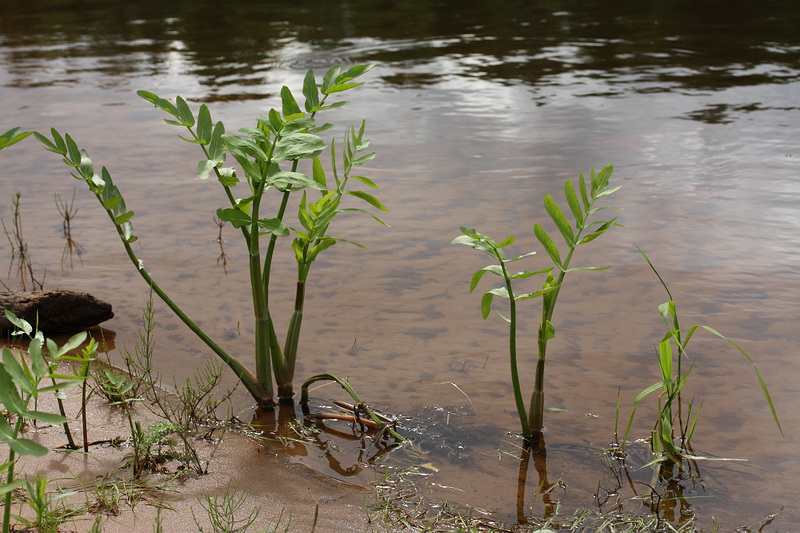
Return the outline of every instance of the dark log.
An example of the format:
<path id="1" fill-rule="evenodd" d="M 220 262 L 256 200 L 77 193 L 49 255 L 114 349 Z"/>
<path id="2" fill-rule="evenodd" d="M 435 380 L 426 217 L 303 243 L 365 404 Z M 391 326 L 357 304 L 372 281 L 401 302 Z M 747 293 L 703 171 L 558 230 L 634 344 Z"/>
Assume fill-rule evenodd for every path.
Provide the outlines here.
<path id="1" fill-rule="evenodd" d="M 16 329 L 5 316 L 2 310 L 7 309 L 12 312 L 18 317 L 24 319 L 35 327 L 38 319 L 38 329 L 46 333 L 62 333 L 78 331 L 97 325 L 113 317 L 112 306 L 87 293 L 62 290 L 11 293 L 13 292 L 0 292 L 0 331 L 8 331 Z"/>

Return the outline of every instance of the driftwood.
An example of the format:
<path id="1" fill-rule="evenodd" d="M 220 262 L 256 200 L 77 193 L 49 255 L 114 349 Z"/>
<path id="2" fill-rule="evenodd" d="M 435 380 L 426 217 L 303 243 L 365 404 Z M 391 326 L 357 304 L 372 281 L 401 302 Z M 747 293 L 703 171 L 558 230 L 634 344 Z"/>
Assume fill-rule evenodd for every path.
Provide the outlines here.
<path id="1" fill-rule="evenodd" d="M 45 333 L 63 333 L 81 330 L 94 326 L 113 317 L 112 306 L 87 293 L 62 290 L 52 291 L 13 292 L 0 292 L 0 331 L 9 331 L 15 329 L 5 316 L 2 310 L 7 309 L 36 327 L 38 320 L 38 328 Z"/>

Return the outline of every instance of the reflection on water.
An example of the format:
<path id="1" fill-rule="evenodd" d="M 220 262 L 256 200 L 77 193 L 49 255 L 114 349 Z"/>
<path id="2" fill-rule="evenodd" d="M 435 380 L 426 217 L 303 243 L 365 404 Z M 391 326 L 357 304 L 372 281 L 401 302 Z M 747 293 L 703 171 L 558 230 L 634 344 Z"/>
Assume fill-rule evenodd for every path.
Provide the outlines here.
<path id="1" fill-rule="evenodd" d="M 227 228 L 221 235 L 211 216 L 226 200 L 212 184 L 195 182 L 196 155 L 134 93 L 138 88 L 208 103 L 230 131 L 253 124 L 254 116 L 275 105 L 280 83 L 298 87 L 307 68 L 323 69 L 336 62 L 377 62 L 368 81 L 336 119 L 345 122 L 368 118 L 367 133 L 379 157 L 364 169 L 381 186 L 391 231 L 345 219 L 336 233 L 370 246 L 367 250 L 332 247 L 313 269 L 308 295 L 298 375 L 329 371 L 349 376 L 362 396 L 388 411 L 409 416 L 440 445 L 422 446 L 441 497 L 485 508 L 508 520 L 545 514 L 554 501 L 563 513 L 597 504 L 598 481 L 611 492 L 617 475 L 602 465 L 603 449 L 613 440 L 616 390 L 621 387 L 623 418 L 637 392 L 659 379 L 653 348 L 662 335 L 657 307 L 664 295 L 634 248 L 640 244 L 669 282 L 687 324 L 703 322 L 742 342 L 757 361 L 771 389 L 787 436 L 775 432 L 748 363 L 719 343 L 694 341 L 692 391 L 706 400 L 694 443 L 700 454 L 751 459 L 745 463 L 700 463 L 702 483 L 673 475 L 701 525 L 708 527 L 713 514 L 729 529 L 783 509 L 770 527 L 784 529 L 800 520 L 800 511 L 788 495 L 797 491 L 799 413 L 797 378 L 800 223 L 797 136 L 800 123 L 800 13 L 791 2 L 616 3 L 522 2 L 323 2 L 216 5 L 203 1 L 109 3 L 49 0 L 5 6 L 0 23 L 0 96 L 5 126 L 69 131 L 111 173 L 136 212 L 139 253 L 153 273 L 215 338 L 246 360 L 252 350 L 245 249 Z M 613 162 L 623 228 L 577 254 L 580 264 L 614 265 L 609 271 L 576 274 L 568 279 L 557 311 L 546 385 L 547 419 L 547 464 L 534 452 L 522 495 L 517 490 L 521 452 L 517 440 L 502 433 L 516 428 L 501 319 L 480 320 L 477 296 L 467 292 L 474 256 L 448 246 L 462 224 L 492 235 L 517 235 L 520 253 L 538 248 L 530 228 L 548 217 L 541 206 L 543 194 L 560 192 L 564 179 Z M 10 195 L 23 192 L 22 220 L 34 268 L 47 268 L 46 286 L 87 291 L 114 303 L 116 316 L 107 326 L 133 344 L 146 293 L 93 199 L 79 189 L 71 222 L 72 239 L 82 247 L 82 264 L 60 267 L 64 247 L 62 219 L 51 195 L 71 198 L 73 184 L 59 162 L 28 140 L 0 154 L 0 216 L 11 221 Z M 177 320 L 160 307 L 156 316 L 163 371 L 182 377 L 210 356 Z M 623 504 L 631 511 L 644 500 L 628 499 L 652 481 L 650 469 L 629 470 L 632 481 L 621 478 Z M 279 322 L 290 310 L 291 287 L 274 287 Z M 472 432 L 468 459 L 451 444 Z M 284 256 L 275 267 L 291 279 L 292 257 Z M 520 342 L 533 351 L 535 331 L 529 327 Z M 645 406 L 635 435 L 649 433 Z M 546 498 L 535 497 L 543 480 L 553 487 Z M 523 381 L 533 374 L 532 357 L 523 363 Z M 302 460 L 337 471 L 306 453 Z M 352 440 L 356 459 L 363 444 Z M 339 462 L 346 473 L 356 462 Z M 532 303 L 521 311 L 535 317 Z"/>

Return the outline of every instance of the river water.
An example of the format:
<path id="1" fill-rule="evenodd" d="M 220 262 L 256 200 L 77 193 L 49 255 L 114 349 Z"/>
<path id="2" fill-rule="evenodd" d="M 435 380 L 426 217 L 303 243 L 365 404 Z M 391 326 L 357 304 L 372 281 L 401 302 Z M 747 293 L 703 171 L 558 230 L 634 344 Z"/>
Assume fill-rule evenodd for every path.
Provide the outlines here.
<path id="1" fill-rule="evenodd" d="M 429 446 L 424 459 L 439 471 L 425 485 L 438 496 L 514 521 L 518 463 L 511 431 L 518 431 L 508 371 L 505 324 L 497 315 L 481 321 L 478 293 L 468 294 L 469 276 L 488 262 L 470 249 L 448 245 L 465 225 L 499 239 L 516 234 L 518 253 L 539 249 L 527 268 L 549 266 L 532 232 L 534 222 L 548 223 L 541 199 L 547 193 L 561 200 L 564 180 L 613 163 L 620 227 L 576 252 L 576 265 L 612 265 L 608 271 L 570 273 L 560 296 L 546 378 L 547 470 L 563 515 L 618 493 L 627 511 L 643 512 L 649 469 L 635 471 L 636 482 L 614 490 L 614 475 L 601 464 L 597 450 L 614 440 L 615 403 L 619 389 L 623 426 L 636 393 L 660 379 L 654 349 L 664 332 L 657 306 L 667 297 L 635 247 L 647 250 L 676 299 L 683 324 L 705 323 L 739 342 L 756 360 L 774 398 L 784 435 L 775 427 L 749 363 L 724 341 L 697 338 L 689 351 L 695 366 L 687 388 L 704 405 L 693 444 L 697 454 L 749 459 L 745 462 L 699 462 L 702 477 L 661 492 L 686 499 L 663 512 L 677 523 L 694 517 L 706 528 L 716 516 L 726 529 L 766 524 L 764 531 L 785 530 L 800 520 L 795 495 L 800 487 L 798 352 L 800 216 L 800 12 L 792 2 L 543 2 L 536 8 L 525 2 L 317 2 L 219 7 L 207 1 L 105 3 L 52 1 L 5 6 L 0 19 L 0 100 L 3 131 L 12 127 L 68 132 L 111 172 L 136 215 L 137 252 L 154 275 L 211 335 L 248 361 L 253 342 L 245 250 L 232 227 L 223 229 L 228 274 L 223 271 L 213 212 L 226 201 L 218 185 L 195 179 L 197 153 L 162 122 L 161 113 L 135 95 L 138 88 L 208 106 L 230 131 L 249 126 L 278 101 L 282 83 L 299 92 L 307 68 L 321 73 L 332 64 L 377 63 L 362 86 L 347 95 L 353 104 L 329 115 L 341 125 L 367 118 L 367 134 L 379 156 L 363 170 L 380 185 L 389 229 L 360 216 L 337 221 L 336 235 L 364 243 L 366 250 L 339 244 L 325 253 L 311 271 L 298 376 L 327 371 L 348 376 L 364 398 L 388 411 L 409 416 L 447 446 Z M 1 153 L 0 216 L 10 222 L 12 194 L 20 191 L 24 232 L 38 276 L 46 275 L 45 288 L 84 289 L 113 304 L 117 317 L 105 324 L 117 347 L 133 346 L 148 288 L 137 275 L 93 197 L 68 176 L 67 168 L 30 139 Z M 181 380 L 211 355 L 160 303 L 156 314 L 160 370 Z M 68 199 L 77 185 L 72 235 L 84 251 L 70 266 L 61 262 L 64 243 L 53 194 Z M 278 328 L 285 328 L 293 292 L 291 253 L 279 257 L 275 293 Z M 531 387 L 537 302 L 524 304 L 522 382 Z M 528 516 L 548 513 L 532 468 L 524 505 Z M 647 437 L 656 401 L 652 397 L 633 426 L 634 437 Z M 327 463 L 310 450 L 302 460 L 325 472 Z M 12 269 L 5 284 L 19 285 Z"/>

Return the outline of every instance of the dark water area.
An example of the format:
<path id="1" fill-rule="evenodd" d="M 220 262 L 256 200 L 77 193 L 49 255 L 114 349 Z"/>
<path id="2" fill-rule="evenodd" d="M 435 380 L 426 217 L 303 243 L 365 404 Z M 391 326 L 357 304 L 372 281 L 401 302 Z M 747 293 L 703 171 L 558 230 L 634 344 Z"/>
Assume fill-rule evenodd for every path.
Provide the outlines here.
<path id="1" fill-rule="evenodd" d="M 281 104 L 277 93 L 283 83 L 298 91 L 307 68 L 321 73 L 333 64 L 376 63 L 363 86 L 346 95 L 353 105 L 330 113 L 340 125 L 367 119 L 367 134 L 379 156 L 363 170 L 380 185 L 389 229 L 356 217 L 342 220 L 335 233 L 368 245 L 366 250 L 337 244 L 316 263 L 310 276 L 298 377 L 326 371 L 348 376 L 365 400 L 408 417 L 421 438 L 433 494 L 514 522 L 519 451 L 505 431 L 518 431 L 507 364 L 505 324 L 497 316 L 481 321 L 478 294 L 468 294 L 469 278 L 486 260 L 468 249 L 448 245 L 464 225 L 499 238 L 516 234 L 519 253 L 539 249 L 527 268 L 549 265 L 532 233 L 533 223 L 549 223 L 541 200 L 548 192 L 561 201 L 564 180 L 610 163 L 615 165 L 613 184 L 623 186 L 608 202 L 620 208 L 621 227 L 575 252 L 579 265 L 613 265 L 609 270 L 568 275 L 556 312 L 546 378 L 547 470 L 563 514 L 594 505 L 616 483 L 597 455 L 613 438 L 617 390 L 626 420 L 635 394 L 660 379 L 654 349 L 664 333 L 657 307 L 667 297 L 634 246 L 643 247 L 669 283 L 684 325 L 705 323 L 734 339 L 754 357 L 770 388 L 785 434 L 776 430 L 749 363 L 724 341 L 697 338 L 689 348 L 694 366 L 688 393 L 705 401 L 693 444 L 696 453 L 749 461 L 699 463 L 702 481 L 670 489 L 686 498 L 671 510 L 675 524 L 693 517 L 707 530 L 714 516 L 726 531 L 742 525 L 756 530 L 777 512 L 764 531 L 791 531 L 800 520 L 795 494 L 800 488 L 798 320 L 800 303 L 800 11 L 795 2 L 325 2 L 240 4 L 219 8 L 214 2 L 42 2 L 4 4 L 0 20 L 0 132 L 12 127 L 69 132 L 98 164 L 108 167 L 136 215 L 137 251 L 160 284 L 230 351 L 250 360 L 252 337 L 246 251 L 232 228 L 224 228 L 227 275 L 223 272 L 212 214 L 227 201 L 218 185 L 195 178 L 198 151 L 178 140 L 159 112 L 134 94 L 138 88 L 208 106 L 229 131 L 252 126 L 257 115 Z M 0 217 L 11 220 L 11 194 L 21 192 L 23 223 L 35 269 L 48 271 L 45 286 L 88 291 L 114 304 L 116 317 L 107 323 L 117 347 L 134 345 L 148 288 L 136 273 L 93 197 L 68 176 L 66 167 L 30 139 L 0 153 Z M 156 312 L 161 371 L 182 379 L 212 356 L 160 303 Z M 82 260 L 62 267 L 61 223 L 52 194 L 68 198 L 77 184 L 74 237 L 83 248 Z M 279 328 L 286 328 L 293 292 L 293 258 L 286 252 L 276 266 L 283 282 L 274 285 Z M 525 302 L 522 373 L 526 391 L 532 384 L 538 302 Z M 618 489 L 626 511 L 647 513 L 641 492 L 652 472 L 639 469 L 634 483 Z M 525 506 L 533 517 L 548 512 L 531 465 Z M 312 449 L 297 459 L 336 476 L 368 482 L 368 474 L 337 473 Z M 633 435 L 648 436 L 655 402 L 640 409 Z M 630 462 L 646 463 L 643 445 L 638 445 Z M 3 241 L 1 254 L 10 262 L 11 248 Z"/>

